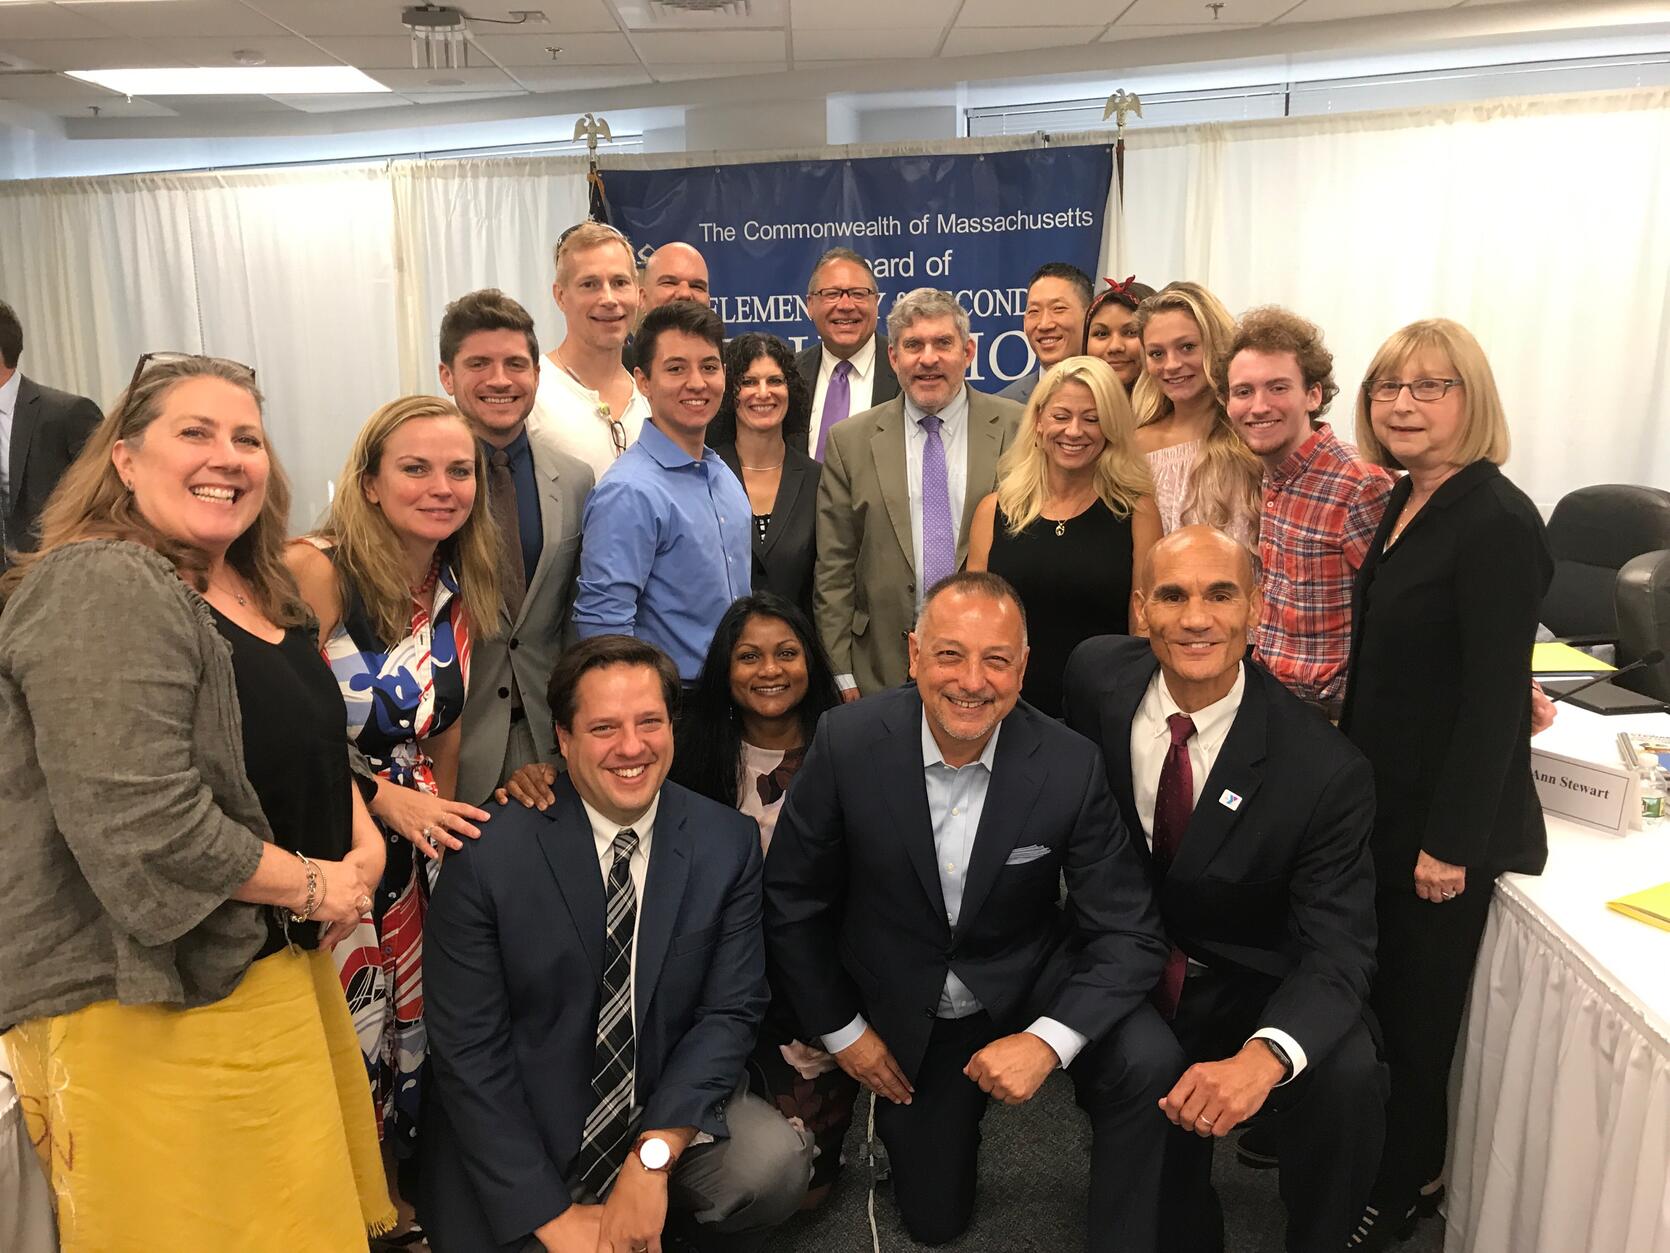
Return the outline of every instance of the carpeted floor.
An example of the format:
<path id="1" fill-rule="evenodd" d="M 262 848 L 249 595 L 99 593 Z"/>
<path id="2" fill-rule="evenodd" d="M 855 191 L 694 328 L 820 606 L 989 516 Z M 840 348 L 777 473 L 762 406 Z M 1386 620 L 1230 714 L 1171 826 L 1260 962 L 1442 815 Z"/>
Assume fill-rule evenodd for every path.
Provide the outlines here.
<path id="1" fill-rule="evenodd" d="M 979 1201 L 972 1227 L 961 1239 L 940 1247 L 950 1253 L 1077 1253 L 1084 1248 L 1089 1128 L 1074 1102 L 1070 1081 L 1058 1074 L 1024 1107 L 993 1106 L 984 1120 Z M 847 1167 L 835 1196 L 821 1213 L 796 1217 L 770 1241 L 770 1253 L 865 1253 L 872 1248 L 867 1213 L 868 1171 L 862 1157 L 868 1096 L 864 1096 L 847 1145 Z M 1226 1217 L 1226 1253 L 1281 1253 L 1284 1222 L 1274 1171 L 1250 1171 L 1236 1162 L 1231 1144 L 1225 1144 L 1216 1155 L 1214 1176 Z M 902 1230 L 886 1183 L 877 1188 L 875 1208 L 881 1253 L 920 1249 Z M 1444 1239 L 1440 1219 L 1427 1219 L 1397 1253 L 1439 1253 Z"/>

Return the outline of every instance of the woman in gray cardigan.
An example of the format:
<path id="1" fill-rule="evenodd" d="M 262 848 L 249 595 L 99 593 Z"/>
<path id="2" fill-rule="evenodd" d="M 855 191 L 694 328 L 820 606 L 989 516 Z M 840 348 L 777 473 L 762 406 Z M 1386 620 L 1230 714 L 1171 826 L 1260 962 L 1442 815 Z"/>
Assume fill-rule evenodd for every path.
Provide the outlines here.
<path id="1" fill-rule="evenodd" d="M 394 1219 L 379 1162 L 366 1078 L 326 946 L 358 920 L 381 871 L 382 847 L 349 772 L 342 704 L 280 556 L 290 493 L 267 447 L 253 371 L 228 361 L 148 354 L 45 508 L 40 552 L 23 556 L 0 586 L 0 785 L 7 835 L 0 842 L 0 1019 L 32 1138 L 48 1172 L 65 1253 L 132 1247 L 262 1250 L 360 1248 Z"/>

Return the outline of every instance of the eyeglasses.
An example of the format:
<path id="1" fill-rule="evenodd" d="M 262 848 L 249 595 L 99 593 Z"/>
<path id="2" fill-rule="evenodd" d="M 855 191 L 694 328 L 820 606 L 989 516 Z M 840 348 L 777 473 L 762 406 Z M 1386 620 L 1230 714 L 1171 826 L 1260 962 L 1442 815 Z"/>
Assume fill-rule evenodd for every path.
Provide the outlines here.
<path id="1" fill-rule="evenodd" d="M 1407 381 L 1384 379 L 1371 380 L 1363 385 L 1363 389 L 1373 402 L 1394 402 L 1406 386 L 1415 400 L 1426 402 L 1437 401 L 1446 395 L 1451 388 L 1465 385 L 1462 380 L 1453 378 L 1423 378 Z"/>
<path id="2" fill-rule="evenodd" d="M 847 298 L 859 303 L 869 302 L 879 294 L 876 289 L 869 287 L 826 287 L 810 291 L 809 295 L 830 303 L 835 303 L 842 299 Z"/>
<path id="3" fill-rule="evenodd" d="M 190 361 L 210 362 L 222 366 L 228 366 L 247 373 L 251 382 L 255 382 L 256 372 L 254 368 L 240 362 L 181 351 L 160 351 L 141 354 L 137 361 L 128 386 L 130 390 L 137 384 L 148 367 Z"/>
<path id="4" fill-rule="evenodd" d="M 608 409 L 606 405 L 600 408 L 599 416 L 608 422 L 615 454 L 617 458 L 625 452 L 627 445 L 625 429 L 623 423 L 618 419 L 609 418 Z"/>
<path id="5" fill-rule="evenodd" d="M 601 222 L 588 218 L 575 223 L 561 232 L 558 238 L 557 244 L 559 248 L 570 236 L 583 227 L 599 227 L 618 238 L 623 244 L 628 242 L 624 233 L 609 223 Z"/>

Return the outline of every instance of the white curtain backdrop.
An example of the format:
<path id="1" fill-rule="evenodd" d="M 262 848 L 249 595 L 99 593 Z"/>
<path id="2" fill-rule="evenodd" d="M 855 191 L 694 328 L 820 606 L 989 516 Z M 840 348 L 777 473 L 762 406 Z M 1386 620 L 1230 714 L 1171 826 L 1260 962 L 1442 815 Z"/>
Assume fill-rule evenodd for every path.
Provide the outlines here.
<path id="1" fill-rule="evenodd" d="M 1545 509 L 1574 487 L 1607 481 L 1670 485 L 1670 92 L 1652 89 L 1342 116 L 1132 131 L 1128 134 L 1124 250 L 1115 268 L 1157 286 L 1180 277 L 1204 282 L 1236 313 L 1257 304 L 1284 304 L 1319 323 L 1329 338 L 1342 391 L 1330 415 L 1337 428 L 1350 432 L 1353 392 L 1374 350 L 1396 328 L 1422 316 L 1451 316 L 1475 332 L 1491 361 L 1514 434 L 1508 474 Z"/>

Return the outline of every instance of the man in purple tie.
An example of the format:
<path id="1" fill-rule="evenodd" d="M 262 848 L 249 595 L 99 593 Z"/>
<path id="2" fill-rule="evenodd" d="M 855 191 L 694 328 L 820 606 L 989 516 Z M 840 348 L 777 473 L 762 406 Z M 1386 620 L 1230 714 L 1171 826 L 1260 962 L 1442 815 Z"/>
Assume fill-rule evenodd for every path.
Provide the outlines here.
<path id="1" fill-rule="evenodd" d="M 1374 870 L 1367 843 L 1376 805 L 1367 761 L 1337 730 L 1245 655 L 1262 607 L 1250 553 L 1235 540 L 1207 526 L 1177 529 L 1152 547 L 1135 582 L 1131 636 L 1102 636 L 1075 649 L 1065 670 L 1063 710 L 1068 726 L 1099 742 L 1113 796 L 1149 871 L 1170 952 L 1154 999 L 1191 1064 L 1160 1103 L 1173 1128 L 1161 1194 L 1161 1247 L 1181 1253 L 1222 1253 L 1223 1221 L 1210 1181 L 1212 1145 L 1263 1110 L 1270 1123 L 1287 1211 L 1286 1249 L 1296 1253 L 1334 1253 L 1345 1248 L 1363 1211 L 1381 1152 L 1386 1082 L 1364 1008 L 1375 952 Z"/>
<path id="2" fill-rule="evenodd" d="M 813 396 L 809 430 L 787 434 L 790 442 L 822 462 L 830 429 L 843 420 L 899 395 L 899 382 L 888 359 L 885 342 L 876 330 L 880 296 L 870 263 L 853 250 L 839 246 L 826 252 L 815 266 L 808 284 L 807 308 L 819 338 L 795 355 L 795 365 Z"/>
<path id="3" fill-rule="evenodd" d="M 1014 438 L 1022 408 L 1013 402 L 973 391 L 963 378 L 975 352 L 967 314 L 948 292 L 921 287 L 898 298 L 888 316 L 888 356 L 904 390 L 900 396 L 839 422 L 827 436 L 819 491 L 814 599 L 815 620 L 846 700 L 904 683 L 908 675 L 907 638 L 927 589 L 965 564 L 969 521 L 979 500 L 995 488 L 998 458 Z"/>

